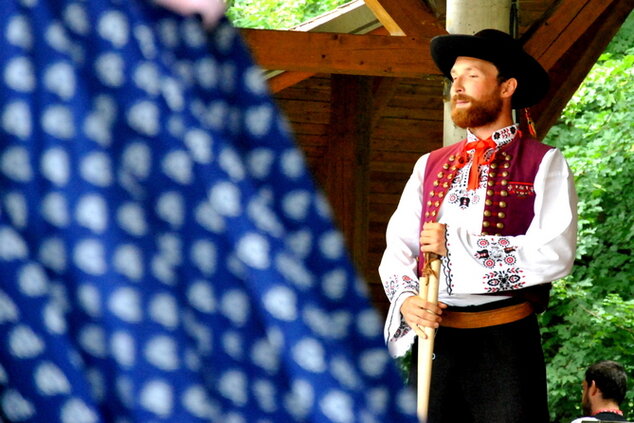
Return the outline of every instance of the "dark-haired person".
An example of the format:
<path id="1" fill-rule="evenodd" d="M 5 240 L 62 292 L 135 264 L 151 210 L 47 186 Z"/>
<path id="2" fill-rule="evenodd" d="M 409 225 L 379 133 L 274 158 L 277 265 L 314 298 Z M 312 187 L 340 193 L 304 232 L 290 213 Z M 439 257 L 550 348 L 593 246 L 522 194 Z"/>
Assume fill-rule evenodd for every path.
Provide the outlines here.
<path id="1" fill-rule="evenodd" d="M 585 377 L 582 383 L 583 388 L 582 397 L 582 409 L 585 417 L 574 420 L 573 423 L 579 423 L 587 421 L 627 421 L 619 407 L 625 397 L 627 389 L 627 376 L 623 367 L 620 363 L 609 360 L 603 360 L 589 366 L 585 373 Z"/>
<path id="2" fill-rule="evenodd" d="M 431 53 L 438 67 L 453 83 L 451 88 L 452 118 L 457 125 L 467 130 L 466 140 L 423 155 L 417 162 L 387 229 L 387 245 L 379 270 L 384 287 L 391 304 L 385 327 L 386 340 L 393 357 L 405 354 L 415 342 L 415 326 L 439 327 L 436 335 L 428 423 L 483 422 L 491 423 L 548 422 L 546 379 L 540 334 L 535 313 L 546 307 L 550 282 L 569 274 L 575 254 L 577 217 L 573 177 L 561 152 L 522 133 L 514 122 L 512 110 L 526 108 L 538 102 L 548 92 L 548 74 L 510 35 L 489 28 L 474 35 L 444 35 L 432 39 Z M 421 251 L 439 254 L 442 259 L 438 305 L 423 302 L 418 296 L 418 276 L 424 263 Z"/>

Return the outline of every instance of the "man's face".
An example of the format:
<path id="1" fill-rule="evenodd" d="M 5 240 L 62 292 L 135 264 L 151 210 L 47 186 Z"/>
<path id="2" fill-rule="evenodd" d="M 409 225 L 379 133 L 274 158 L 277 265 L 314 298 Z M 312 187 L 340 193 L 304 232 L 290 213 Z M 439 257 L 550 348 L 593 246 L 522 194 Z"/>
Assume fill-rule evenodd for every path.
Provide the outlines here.
<path id="1" fill-rule="evenodd" d="M 454 123 L 458 126 L 464 128 L 477 128 L 493 122 L 498 118 L 502 110 L 501 86 L 498 80 L 498 70 L 492 63 L 479 59 L 461 56 L 457 58 L 451 72 L 453 83 L 451 89 L 451 113 Z"/>

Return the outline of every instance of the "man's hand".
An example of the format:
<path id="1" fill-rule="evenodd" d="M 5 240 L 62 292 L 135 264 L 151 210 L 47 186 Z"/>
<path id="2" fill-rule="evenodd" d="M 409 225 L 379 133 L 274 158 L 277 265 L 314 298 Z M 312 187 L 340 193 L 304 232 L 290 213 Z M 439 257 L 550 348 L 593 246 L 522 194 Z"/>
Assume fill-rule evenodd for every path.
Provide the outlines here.
<path id="1" fill-rule="evenodd" d="M 446 241 L 446 225 L 444 224 L 432 222 L 424 223 L 420 236 L 421 252 L 427 252 L 434 253 L 440 256 L 447 256 L 447 251 L 445 243 Z"/>
<path id="2" fill-rule="evenodd" d="M 420 335 L 422 332 L 420 328 L 425 327 L 438 328 L 441 320 L 442 310 L 447 307 L 446 304 L 440 302 L 437 304 L 423 301 L 419 296 L 411 296 L 405 300 L 401 306 L 400 311 L 406 323 Z"/>

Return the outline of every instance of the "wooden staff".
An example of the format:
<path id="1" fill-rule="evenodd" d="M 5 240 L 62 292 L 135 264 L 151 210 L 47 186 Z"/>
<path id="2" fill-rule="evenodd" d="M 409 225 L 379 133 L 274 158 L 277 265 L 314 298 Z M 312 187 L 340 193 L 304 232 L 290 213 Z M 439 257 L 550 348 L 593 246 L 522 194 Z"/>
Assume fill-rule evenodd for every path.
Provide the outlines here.
<path id="1" fill-rule="evenodd" d="M 419 339 L 418 351 L 417 384 L 417 412 L 420 423 L 426 423 L 428 411 L 434 341 L 435 329 L 430 327 L 418 327 L 416 331 Z M 438 301 L 438 280 L 441 262 L 437 254 L 429 253 L 425 253 L 425 265 L 422 274 L 419 279 L 419 297 L 424 301 L 436 304 Z"/>

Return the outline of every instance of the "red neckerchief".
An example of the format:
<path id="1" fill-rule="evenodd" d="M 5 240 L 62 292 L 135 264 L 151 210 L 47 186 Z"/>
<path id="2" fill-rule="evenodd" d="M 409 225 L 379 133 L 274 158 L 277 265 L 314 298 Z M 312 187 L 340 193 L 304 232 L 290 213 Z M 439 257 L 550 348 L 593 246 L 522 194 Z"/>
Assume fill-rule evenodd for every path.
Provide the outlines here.
<path id="1" fill-rule="evenodd" d="M 459 154 L 456 166 L 458 168 L 462 168 L 468 163 L 468 151 L 475 150 L 473 153 L 473 159 L 468 181 L 468 190 L 476 190 L 479 185 L 479 167 L 482 165 L 489 165 L 493 160 L 495 156 L 495 150 L 488 160 L 484 159 L 486 152 L 490 149 L 497 148 L 497 144 L 490 137 L 484 140 L 479 140 L 471 142 L 465 144 L 461 153 Z"/>

